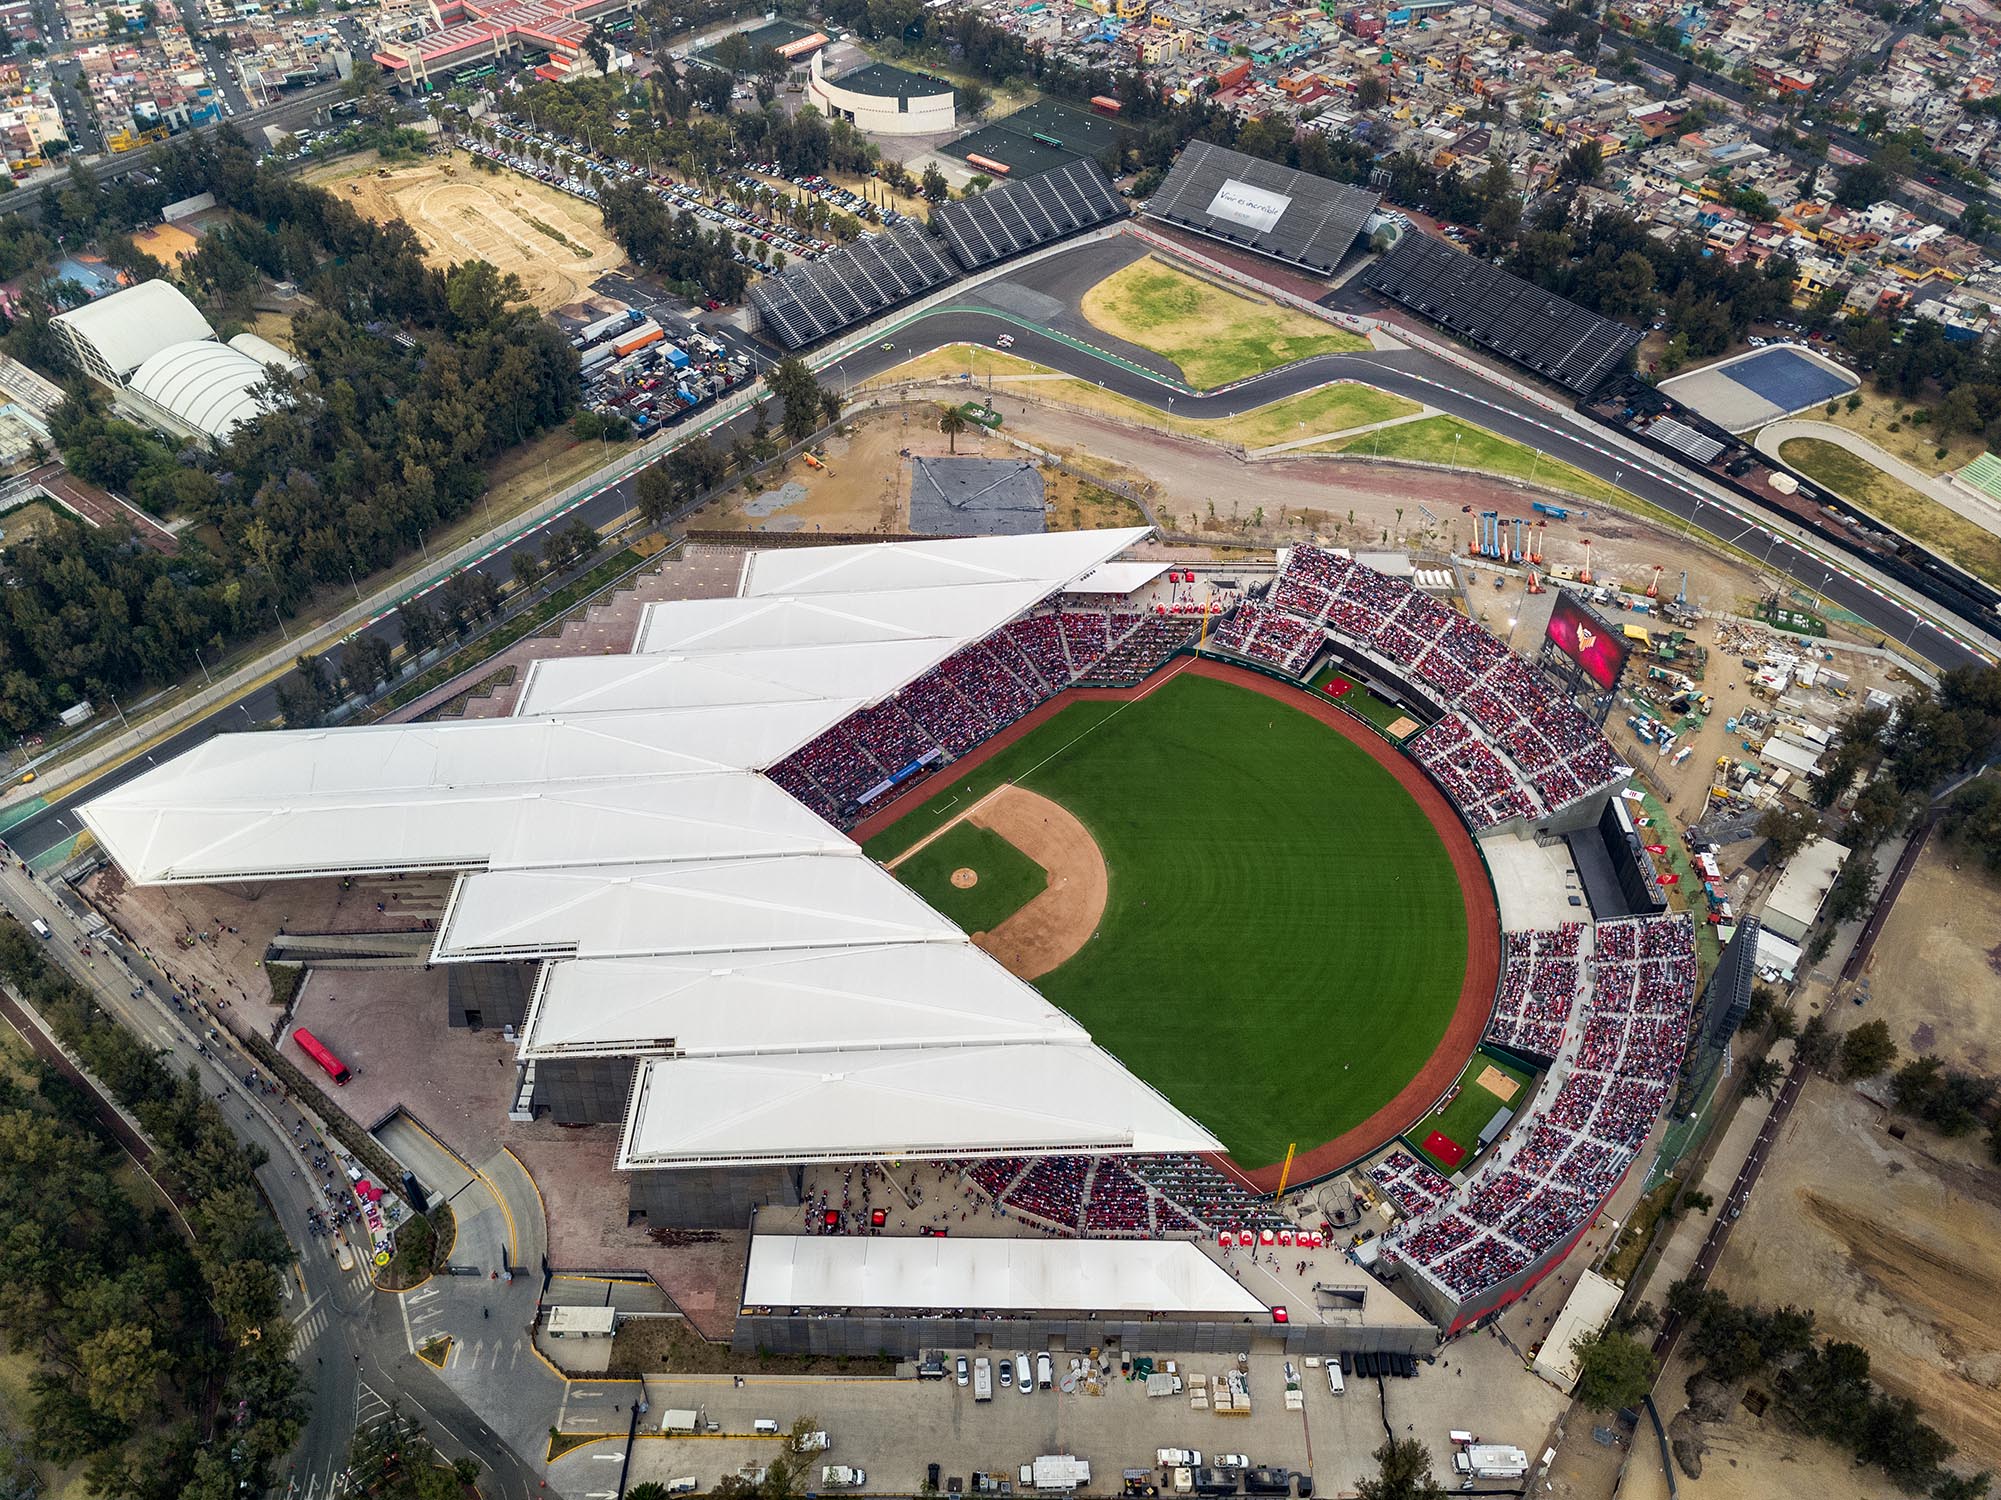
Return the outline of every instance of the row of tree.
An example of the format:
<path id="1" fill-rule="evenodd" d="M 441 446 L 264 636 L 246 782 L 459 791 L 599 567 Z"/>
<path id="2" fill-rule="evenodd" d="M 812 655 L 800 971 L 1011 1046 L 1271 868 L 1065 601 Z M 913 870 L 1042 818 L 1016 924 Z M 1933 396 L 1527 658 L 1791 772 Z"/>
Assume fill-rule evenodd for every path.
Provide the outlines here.
<path id="1" fill-rule="evenodd" d="M 70 526 L 7 550 L 11 585 L 0 605 L 0 725 L 25 733 L 77 698 L 101 699 L 183 674 L 197 651 L 213 655 L 292 614 L 320 588 L 348 589 L 417 548 L 422 537 L 476 505 L 498 455 L 569 419 L 577 401 L 577 355 L 524 301 L 519 281 L 482 262 L 432 269 L 405 224 L 374 225 L 331 195 L 263 167 L 243 140 L 226 133 L 200 138 L 168 155 L 160 175 L 180 192 L 208 190 L 265 234 L 225 229 L 206 238 L 188 279 L 211 304 L 239 300 L 264 277 L 288 277 L 311 291 L 316 307 L 293 319 L 293 344 L 309 373 L 270 377 L 271 410 L 237 429 L 218 452 L 172 444 L 110 416 L 78 378 L 51 426 L 66 461 L 80 477 L 129 494 L 146 509 L 188 520 L 174 557 L 136 549 L 110 534 Z M 31 306 L 10 333 L 18 353 L 60 370 L 44 304 Z"/>
<path id="2" fill-rule="evenodd" d="M 303 1417 L 302 1391 L 280 1305 L 279 1271 L 290 1251 L 262 1210 L 250 1174 L 261 1161 L 240 1145 L 195 1076 L 171 1074 L 148 1045 L 107 1016 L 45 956 L 36 939 L 12 921 L 0 923 L 0 977 L 46 1019 L 59 1038 L 136 1118 L 157 1147 L 152 1171 L 181 1204 L 186 1231 L 167 1207 L 137 1205 L 119 1178 L 119 1153 L 94 1128 L 89 1100 L 48 1071 L 33 1090 L 0 1080 L 0 1242 L 8 1246 L 0 1319 L 12 1349 L 34 1357 L 26 1419 L 35 1455 L 54 1464 L 86 1463 L 91 1491 L 110 1500 L 232 1500 L 242 1489 L 261 1491 L 271 1463 L 291 1448 Z"/>

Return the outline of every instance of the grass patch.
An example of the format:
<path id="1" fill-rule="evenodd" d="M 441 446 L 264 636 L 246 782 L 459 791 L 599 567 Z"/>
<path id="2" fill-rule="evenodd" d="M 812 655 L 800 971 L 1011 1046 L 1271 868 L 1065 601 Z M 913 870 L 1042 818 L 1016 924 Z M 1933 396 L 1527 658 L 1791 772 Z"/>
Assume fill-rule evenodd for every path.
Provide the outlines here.
<path id="1" fill-rule="evenodd" d="M 970 371 L 975 378 L 1021 376 L 1051 376 L 1056 373 L 1042 365 L 980 345 L 961 343 L 934 349 L 898 365 L 865 383 L 864 387 L 924 380 L 948 380 L 963 377 Z"/>
<path id="2" fill-rule="evenodd" d="M 1667 1214 L 1680 1187 L 1679 1178 L 1670 1177 L 1650 1191 L 1634 1207 L 1621 1231 L 1614 1248 L 1601 1269 L 1601 1274 L 1622 1285 L 1628 1283 L 1638 1268 L 1652 1240 L 1656 1224 Z"/>
<path id="3" fill-rule="evenodd" d="M 891 859 L 997 785 L 1016 781 L 1063 804 L 1088 827 L 1106 858 L 1111 888 L 1099 940 L 1037 983 L 1041 992 L 1088 1028 L 1096 1041 L 1219 1136 L 1238 1161 L 1253 1168 L 1278 1161 L 1289 1144 L 1328 1141 L 1383 1107 L 1439 1046 L 1456 1005 L 1468 949 L 1463 903 L 1446 849 L 1418 806 L 1362 748 L 1298 710 L 1228 683 L 1184 675 L 1137 702 L 1072 702 L 1051 720 L 867 842 L 871 857 Z M 1341 1060 L 1336 1087 L 1297 1087 L 1303 1045 Z"/>
<path id="4" fill-rule="evenodd" d="M 592 253 L 589 249 L 576 244 L 558 229 L 542 220 L 524 212 L 523 217 L 530 226 L 567 249 L 580 258 L 589 259 Z"/>
<path id="5" fill-rule="evenodd" d="M 1519 1110 L 1529 1099 L 1530 1073 L 1482 1053 L 1476 1053 L 1460 1077 L 1457 1095 L 1444 1109 L 1431 1114 L 1406 1133 L 1406 1139 L 1435 1167 L 1448 1176 L 1460 1167 L 1449 1166 L 1423 1150 L 1422 1144 L 1434 1130 L 1462 1146 L 1468 1154 L 1458 1166 L 1463 1167 L 1473 1156 L 1480 1133 L 1499 1109 Z M 1489 1067 L 1514 1080 L 1517 1092 L 1505 1101 L 1477 1081 Z"/>
<path id="6" fill-rule="evenodd" d="M 418 1347 L 416 1351 L 418 1357 L 440 1370 L 444 1369 L 448 1359 L 452 1341 L 448 1335 L 437 1335 Z"/>
<path id="7" fill-rule="evenodd" d="M 1209 389 L 1316 355 L 1364 351 L 1371 347 L 1366 339 L 1262 298 L 1225 288 L 1150 255 L 1127 266 L 1092 287 L 1081 299 L 1081 310 L 1093 327 L 1173 360 L 1191 387 Z"/>
<path id="8" fill-rule="evenodd" d="M 1443 415 L 1363 434 L 1328 445 L 1327 451 L 1354 455 L 1431 462 L 1523 480 L 1533 479 L 1536 484 L 1633 510 L 1637 502 L 1621 488 L 1566 463 L 1544 457 L 1535 450 L 1454 417 Z"/>
<path id="9" fill-rule="evenodd" d="M 615 1438 L 617 1434 L 606 1432 L 567 1434 L 558 1432 L 552 1427 L 549 1432 L 545 1462 L 551 1462 L 578 1448 L 597 1441 Z"/>
<path id="10" fill-rule="evenodd" d="M 990 932 L 1047 888 L 1047 872 L 1001 836 L 988 829 L 963 821 L 940 836 L 895 869 L 894 873 L 932 907 L 970 933 Z M 954 875 L 961 869 L 973 870 L 977 883 L 967 888 L 954 883 Z"/>
<path id="11" fill-rule="evenodd" d="M 273 1005 L 283 1010 L 288 1010 L 295 999 L 305 976 L 304 965 L 287 963 L 267 962 L 263 965 L 271 987 Z"/>
<path id="12" fill-rule="evenodd" d="M 1985 451 L 1986 444 L 1979 435 L 1958 434 L 1942 438 L 1934 425 L 1910 420 L 1921 407 L 1906 400 L 1877 393 L 1866 382 L 1857 392 L 1862 404 L 1851 413 L 1845 396 L 1838 401 L 1831 417 L 1822 406 L 1800 413 L 1793 420 L 1825 422 L 1862 435 L 1890 454 L 1928 473 L 1942 473 L 1964 466 Z M 1946 458 L 1936 457 L 1941 446 L 1946 450 Z M 1890 431 L 1893 422 L 1898 430 Z"/>
<path id="13" fill-rule="evenodd" d="M 1340 707 L 1387 733 L 1390 725 L 1400 719 L 1411 718 L 1409 712 L 1379 697 L 1338 669 L 1328 669 L 1319 676 L 1313 685 L 1323 690 L 1336 679 L 1349 681 L 1349 689 L 1333 701 Z"/>
<path id="14" fill-rule="evenodd" d="M 1922 540 L 1988 583 L 2001 584 L 2001 539 L 1838 445 L 1815 438 L 1792 438 L 1779 445 L 1780 458 L 1908 537 Z"/>

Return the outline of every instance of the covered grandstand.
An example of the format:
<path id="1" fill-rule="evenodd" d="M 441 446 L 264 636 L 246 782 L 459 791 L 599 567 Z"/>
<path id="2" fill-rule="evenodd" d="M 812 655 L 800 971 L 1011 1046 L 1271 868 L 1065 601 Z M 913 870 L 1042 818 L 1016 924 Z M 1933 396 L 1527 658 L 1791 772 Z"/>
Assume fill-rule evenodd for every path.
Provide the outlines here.
<path id="1" fill-rule="evenodd" d="M 747 298 L 761 328 L 775 335 L 787 348 L 799 349 L 953 279 L 959 272 L 938 241 L 923 228 L 909 222 L 863 237 L 817 262 L 797 264 L 778 275 L 762 278 L 751 289 Z"/>
<path id="2" fill-rule="evenodd" d="M 1148 215 L 1187 230 L 1233 244 L 1322 276 L 1331 275 L 1354 244 L 1380 200 L 1380 193 L 1340 183 L 1199 140 L 1190 142 L 1147 206 Z"/>
<path id="3" fill-rule="evenodd" d="M 1600 316 L 1430 235 L 1408 233 L 1361 277 L 1362 284 L 1440 325 L 1581 396 L 1588 396 L 1623 365 L 1643 336 L 1637 329 Z"/>
<path id="4" fill-rule="evenodd" d="M 639 1061 L 618 1159 L 627 1170 L 915 1156 L 984 1158 L 1008 1151 L 1175 1152 L 1217 1150 L 1217 1140 L 1095 1046 L 1080 1027 L 1014 978 L 803 801 L 780 789 L 788 759 L 863 709 L 883 707 L 1147 533 L 1130 530 L 809 548 L 749 555 L 735 597 L 650 605 L 635 655 L 539 661 L 510 719 L 220 736 L 88 803 L 81 815 L 109 856 L 138 885 L 424 871 L 458 872 L 429 954 L 433 963 L 543 963 L 520 1049 L 524 1069 L 567 1056 Z"/>
<path id="5" fill-rule="evenodd" d="M 944 235 L 954 257 L 968 272 L 1124 215 L 1128 208 L 1096 160 L 1080 159 L 1035 176 L 1000 184 L 972 197 L 940 206 L 934 213 L 934 226 Z"/>

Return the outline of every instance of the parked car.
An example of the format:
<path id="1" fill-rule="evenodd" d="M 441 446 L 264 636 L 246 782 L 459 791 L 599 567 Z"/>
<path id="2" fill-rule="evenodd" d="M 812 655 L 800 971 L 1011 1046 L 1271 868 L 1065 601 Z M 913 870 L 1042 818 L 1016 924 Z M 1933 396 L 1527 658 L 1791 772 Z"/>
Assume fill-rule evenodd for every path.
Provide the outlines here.
<path id="1" fill-rule="evenodd" d="M 955 1382 L 962 1387 L 967 1386 L 970 1382 L 970 1369 L 969 1360 L 963 1355 L 955 1357 L 954 1366 Z"/>

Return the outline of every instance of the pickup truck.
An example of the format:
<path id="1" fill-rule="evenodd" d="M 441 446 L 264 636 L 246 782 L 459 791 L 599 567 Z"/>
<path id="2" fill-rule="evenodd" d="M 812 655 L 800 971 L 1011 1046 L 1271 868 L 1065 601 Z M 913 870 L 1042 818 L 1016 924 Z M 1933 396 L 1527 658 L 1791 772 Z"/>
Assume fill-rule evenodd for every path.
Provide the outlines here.
<path id="1" fill-rule="evenodd" d="M 844 1465 L 825 1465 L 821 1470 L 821 1484 L 828 1488 L 859 1488 L 867 1484 L 866 1470 Z"/>
<path id="2" fill-rule="evenodd" d="M 795 1453 L 801 1454 L 828 1451 L 831 1446 L 830 1434 L 824 1430 L 797 1434 L 790 1441 L 790 1445 Z"/>
<path id="3" fill-rule="evenodd" d="M 1197 1450 L 1178 1448 L 1159 1448 L 1157 1452 L 1157 1465 L 1164 1468 L 1181 1467 L 1195 1468 L 1202 1464 L 1202 1454 Z"/>

